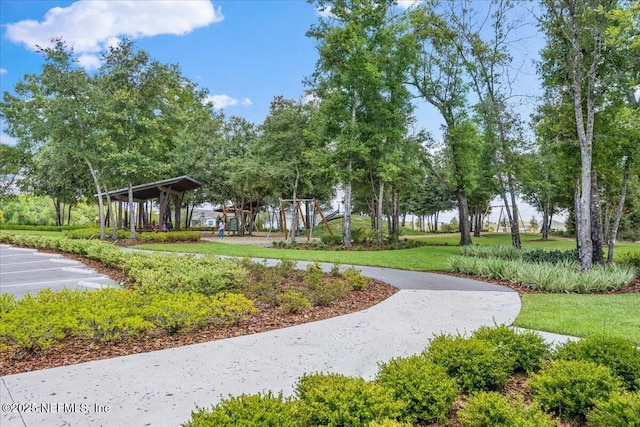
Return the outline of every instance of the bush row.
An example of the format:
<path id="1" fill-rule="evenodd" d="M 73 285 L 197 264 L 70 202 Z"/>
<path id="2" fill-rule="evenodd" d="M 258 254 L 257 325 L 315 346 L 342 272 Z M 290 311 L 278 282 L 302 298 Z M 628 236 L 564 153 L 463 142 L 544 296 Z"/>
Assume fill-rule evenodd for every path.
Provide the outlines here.
<path id="1" fill-rule="evenodd" d="M 481 258 L 497 258 L 509 260 L 522 260 L 527 262 L 557 264 L 565 264 L 577 261 L 577 250 L 556 250 L 534 249 L 518 249 L 512 246 L 508 246 L 498 245 L 494 246 L 480 245 L 471 245 L 462 247 L 462 256 Z"/>
<path id="2" fill-rule="evenodd" d="M 604 267 L 597 265 L 587 272 L 581 272 L 579 266 L 575 263 L 560 263 L 553 266 L 519 260 L 512 260 L 497 258 L 485 258 L 462 256 L 456 256 L 449 259 L 449 271 L 475 275 L 498 280 L 505 280 L 534 289 L 552 292 L 569 292 L 586 293 L 590 292 L 615 290 L 632 282 L 637 274 L 633 267 L 617 265 L 608 265 Z"/>
<path id="3" fill-rule="evenodd" d="M 136 238 L 142 241 L 149 242 L 164 242 L 187 241 L 199 241 L 202 235 L 196 231 L 171 231 L 169 232 L 142 232 L 136 233 Z M 72 229 L 64 232 L 66 238 L 73 239 L 99 239 L 100 235 L 100 228 L 94 227 L 88 228 Z M 130 231 L 120 229 L 116 231 L 118 239 L 128 239 L 130 236 Z M 108 236 L 111 236 L 111 230 L 106 230 Z"/>
<path id="4" fill-rule="evenodd" d="M 637 372 L 626 379 L 622 374 L 639 366 L 640 351 L 631 343 L 621 340 L 596 337 L 562 345 L 553 351 L 535 333 L 517 333 L 504 326 L 481 328 L 469 337 L 443 335 L 436 337 L 422 354 L 394 359 L 381 365 L 373 381 L 327 373 L 306 374 L 298 380 L 292 398 L 270 392 L 226 398 L 210 408 L 197 408 L 184 426 L 192 427 L 241 425 L 298 427 L 315 426 L 353 426 L 388 427 L 445 424 L 452 415 L 454 406 L 461 407 L 457 412 L 458 424 L 464 427 L 512 426 L 531 427 L 554 427 L 558 422 L 584 424 L 595 427 L 623 427 L 640 425 L 640 396 L 637 386 Z M 531 390 L 531 403 L 525 405 L 523 395 L 509 396 L 503 387 L 509 375 L 519 371 L 529 372 L 527 383 Z"/>
<path id="5" fill-rule="evenodd" d="M 23 299 L 15 300 L 11 294 L 0 294 L 0 350 L 13 353 L 13 358 L 39 352 L 69 336 L 82 337 L 109 344 L 128 339 L 142 332 L 155 330 L 170 334 L 207 325 L 224 326 L 233 324 L 256 311 L 252 302 L 241 294 L 222 293 L 211 296 L 182 292 L 171 293 L 148 288 L 141 292 L 133 290 L 114 288 L 103 288 L 95 291 L 66 289 L 55 292 L 45 288 L 34 295 L 27 294 Z"/>
<path id="6" fill-rule="evenodd" d="M 84 225 L 67 225 L 63 226 L 43 225 L 14 224 L 10 223 L 0 224 L 0 230 L 22 230 L 45 231 L 62 231 L 78 229 L 87 227 Z"/>

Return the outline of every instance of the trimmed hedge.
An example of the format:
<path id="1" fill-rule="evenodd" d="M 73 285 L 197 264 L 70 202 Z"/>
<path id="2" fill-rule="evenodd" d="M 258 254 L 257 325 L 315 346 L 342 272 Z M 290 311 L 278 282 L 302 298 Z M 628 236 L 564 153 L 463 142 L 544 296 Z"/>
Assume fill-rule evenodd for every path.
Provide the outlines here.
<path id="1" fill-rule="evenodd" d="M 506 355 L 486 341 L 476 338 L 465 338 L 461 336 L 439 335 L 432 340 L 427 350 L 423 353 L 429 361 L 443 367 L 450 376 L 456 379 L 463 391 L 470 392 L 496 390 L 501 387 L 507 382 L 509 374 L 514 362 Z"/>
<path id="2" fill-rule="evenodd" d="M 181 425 L 185 427 L 234 427 L 238 426 L 249 427 L 295 427 L 299 426 L 294 410 L 294 406 L 290 400 L 283 398 L 282 394 L 275 395 L 271 392 L 263 394 L 248 395 L 244 394 L 239 396 L 226 398 L 210 409 L 200 408 L 193 412 L 189 422 Z"/>
<path id="3" fill-rule="evenodd" d="M 549 415 L 544 413 L 536 404 L 532 405 L 526 409 L 521 398 L 515 405 L 510 402 L 508 397 L 504 396 L 496 392 L 480 392 L 470 397 L 458 414 L 462 427 L 555 427 L 556 423 Z"/>
<path id="4" fill-rule="evenodd" d="M 380 385 L 373 382 L 368 382 L 361 378 L 354 378 L 336 374 L 312 374 L 303 376 L 297 383 L 296 390 L 298 415 L 303 426 L 349 427 L 362 426 L 376 420 L 382 420 L 388 418 L 396 418 L 402 412 L 403 403 L 395 400 L 392 393 Z"/>
<path id="5" fill-rule="evenodd" d="M 640 350 L 631 342 L 621 338 L 598 336 L 591 336 L 575 342 L 568 342 L 557 348 L 553 358 L 560 360 L 588 360 L 608 367 L 623 380 L 626 389 L 640 391 Z"/>
<path id="6" fill-rule="evenodd" d="M 528 382 L 532 390 L 532 398 L 538 402 L 544 410 L 557 416 L 564 420 L 574 422 L 584 422 L 589 411 L 601 400 L 608 400 L 612 392 L 622 391 L 621 381 L 608 367 L 584 360 L 556 360 L 549 363 L 538 373 L 532 375 Z"/>
<path id="7" fill-rule="evenodd" d="M 460 387 L 454 379 L 448 375 L 444 367 L 436 365 L 422 356 L 409 356 L 411 357 L 394 359 L 380 366 L 377 376 L 376 381 L 384 387 L 391 390 L 395 399 L 405 403 L 405 407 L 401 411 L 399 418 L 410 423 L 445 423 L 460 392 Z"/>

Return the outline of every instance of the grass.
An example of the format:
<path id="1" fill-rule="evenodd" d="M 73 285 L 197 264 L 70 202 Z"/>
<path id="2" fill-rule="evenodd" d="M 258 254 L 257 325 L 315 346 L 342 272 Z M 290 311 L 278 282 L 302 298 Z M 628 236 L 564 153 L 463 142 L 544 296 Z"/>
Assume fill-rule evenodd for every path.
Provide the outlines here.
<path id="1" fill-rule="evenodd" d="M 515 321 L 514 326 L 581 337 L 603 334 L 609 336 L 624 338 L 632 341 L 640 346 L 640 294 L 615 294 L 611 295 L 595 294 L 588 295 L 566 294 L 527 294 L 522 297 L 522 311 Z"/>
<path id="2" fill-rule="evenodd" d="M 52 231 L 30 230 L 22 230 L 4 229 L 0 230 L 0 231 L 12 234 L 19 235 L 32 235 L 36 236 L 59 237 L 64 237 L 64 232 L 60 231 Z"/>
<path id="3" fill-rule="evenodd" d="M 174 252 L 201 253 L 245 257 L 305 260 L 332 263 L 374 266 L 417 271 L 446 271 L 449 257 L 460 253 L 460 248 L 455 246 L 441 247 L 426 246 L 417 248 L 391 251 L 323 251 L 267 248 L 251 245 L 210 242 L 211 243 L 183 244 L 150 244 L 135 246 L 139 249 Z"/>

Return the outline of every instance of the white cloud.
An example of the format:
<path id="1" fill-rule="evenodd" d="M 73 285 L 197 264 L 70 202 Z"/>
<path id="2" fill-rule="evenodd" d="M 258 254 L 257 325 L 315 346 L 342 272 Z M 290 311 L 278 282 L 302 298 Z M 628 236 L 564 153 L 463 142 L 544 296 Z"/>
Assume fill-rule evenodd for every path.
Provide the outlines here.
<path id="1" fill-rule="evenodd" d="M 331 6 L 327 6 L 323 9 L 321 9 L 317 8 L 316 10 L 319 15 L 324 18 L 329 18 L 333 17 L 332 12 L 331 14 L 332 9 Z"/>
<path id="2" fill-rule="evenodd" d="M 244 99 L 240 100 L 231 97 L 225 94 L 219 95 L 212 95 L 207 98 L 207 101 L 211 101 L 216 109 L 223 109 L 229 106 L 234 106 L 238 105 L 245 106 L 251 106 L 252 102 L 249 98 L 245 97 Z"/>
<path id="3" fill-rule="evenodd" d="M 422 0 L 398 0 L 397 3 L 398 7 L 405 10 L 415 5 L 417 5 L 423 2 Z"/>
<path id="4" fill-rule="evenodd" d="M 100 57 L 95 54 L 83 54 L 78 57 L 78 64 L 82 67 L 86 69 L 95 69 L 99 68 L 101 64 Z"/>
<path id="5" fill-rule="evenodd" d="M 146 0 L 142 1 L 130 0 L 80 0 L 65 8 L 57 7 L 50 9 L 46 14 L 43 21 L 28 20 L 7 24 L 5 36 L 12 42 L 23 45 L 32 50 L 36 50 L 37 46 L 45 47 L 50 45 L 51 37 L 61 37 L 79 54 L 98 54 L 123 37 L 134 39 L 165 34 L 183 35 L 197 28 L 224 20 L 220 7 L 215 8 L 210 0 Z"/>
<path id="6" fill-rule="evenodd" d="M 9 72 L 6 69 L 2 68 L 0 68 L 0 75 L 6 74 Z"/>

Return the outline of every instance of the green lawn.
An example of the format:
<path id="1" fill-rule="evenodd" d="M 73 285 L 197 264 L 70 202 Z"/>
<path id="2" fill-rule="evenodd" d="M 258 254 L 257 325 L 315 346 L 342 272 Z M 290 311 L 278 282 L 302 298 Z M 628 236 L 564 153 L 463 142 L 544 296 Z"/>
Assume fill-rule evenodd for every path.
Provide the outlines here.
<path id="1" fill-rule="evenodd" d="M 182 244 L 150 244 L 135 246 L 140 249 L 177 252 L 200 253 L 246 257 L 304 260 L 334 263 L 384 267 L 409 270 L 426 271 L 445 271 L 447 267 L 447 261 L 449 257 L 460 253 L 460 248 L 456 246 L 427 246 L 410 249 L 387 251 L 324 251 L 266 248 L 252 245 L 217 243 L 217 241 L 208 243 Z"/>
<path id="2" fill-rule="evenodd" d="M 562 294 L 532 294 L 524 295 L 522 299 L 522 311 L 514 323 L 515 326 L 531 329 L 583 337 L 600 334 L 628 339 L 640 345 L 640 294 L 594 295 Z"/>
<path id="3" fill-rule="evenodd" d="M 22 230 L 4 229 L 0 230 L 0 231 L 5 232 L 10 234 L 21 235 L 47 236 L 48 237 L 64 237 L 64 232 L 60 231 L 51 231 L 29 230 Z"/>

